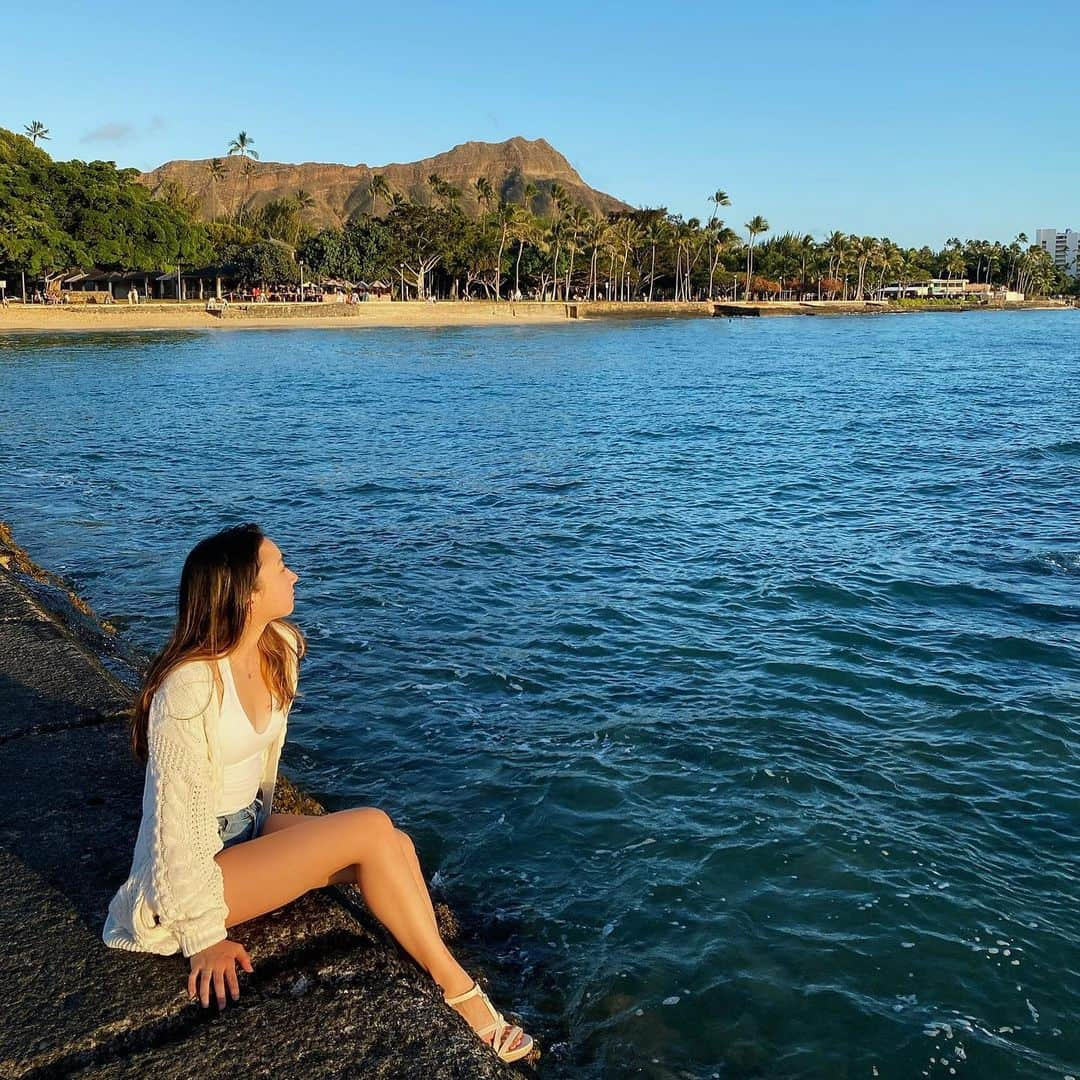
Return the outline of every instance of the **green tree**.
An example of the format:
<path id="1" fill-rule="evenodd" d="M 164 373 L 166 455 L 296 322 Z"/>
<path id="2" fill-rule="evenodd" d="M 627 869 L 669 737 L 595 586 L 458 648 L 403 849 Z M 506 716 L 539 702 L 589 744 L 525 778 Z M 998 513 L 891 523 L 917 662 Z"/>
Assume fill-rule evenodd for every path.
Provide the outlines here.
<path id="1" fill-rule="evenodd" d="M 490 210 L 495 200 L 495 192 L 493 187 L 489 180 L 485 177 L 479 177 L 474 183 L 474 187 L 479 202 L 483 204 L 486 209 Z"/>
<path id="2" fill-rule="evenodd" d="M 262 287 L 280 284 L 293 284 L 299 282 L 299 269 L 291 251 L 287 245 L 271 240 L 267 240 L 243 246 L 232 252 L 230 261 L 235 265 L 237 273 L 242 283 L 248 286 L 258 285 Z"/>
<path id="3" fill-rule="evenodd" d="M 217 220 L 217 185 L 224 179 L 226 172 L 222 158 L 213 158 L 207 164 L 206 169 L 209 182 L 211 197 L 211 216 L 213 222 Z"/>
<path id="4" fill-rule="evenodd" d="M 707 226 L 705 231 L 706 239 L 710 252 L 708 296 L 711 301 L 714 296 L 714 285 L 717 269 L 722 255 L 730 246 L 736 242 L 737 237 L 733 230 L 727 227 L 721 219 L 714 217 Z"/>
<path id="5" fill-rule="evenodd" d="M 51 138 L 48 128 L 40 121 L 33 121 L 30 125 L 26 125 L 24 129 L 26 136 L 30 138 L 36 147 L 39 140 L 47 140 Z"/>
<path id="6" fill-rule="evenodd" d="M 244 131 L 240 131 L 235 139 L 230 142 L 228 149 L 228 156 L 238 156 L 244 164 L 240 170 L 235 171 L 234 180 L 234 203 L 233 214 L 237 214 L 236 198 L 240 172 L 247 178 L 249 187 L 252 168 L 249 168 L 250 162 L 259 158 L 259 154 L 254 148 L 254 140 Z M 242 224 L 242 206 L 239 210 L 239 218 Z"/>
<path id="7" fill-rule="evenodd" d="M 668 242 L 671 230 L 667 217 L 666 210 L 649 211 L 645 226 L 643 240 L 650 248 L 650 267 L 648 275 L 649 287 L 648 302 L 653 302 L 656 273 L 656 258 L 657 250 Z"/>
<path id="8" fill-rule="evenodd" d="M 720 208 L 730 206 L 730 198 L 726 192 L 718 189 L 710 198 L 710 202 L 714 205 L 712 220 L 717 220 L 719 217 Z"/>
<path id="9" fill-rule="evenodd" d="M 206 261 L 212 253 L 204 227 L 171 200 L 155 198 L 138 180 L 137 170 L 119 170 L 110 162 L 55 162 L 29 139 L 0 128 L 0 268 L 9 273 L 23 272 L 49 280 L 78 269 L 159 270 L 181 258 L 185 263 Z"/>
<path id="10" fill-rule="evenodd" d="M 383 174 L 374 174 L 369 183 L 369 190 L 372 202 L 372 214 L 374 215 L 378 199 L 382 198 L 384 205 L 389 206 L 391 194 L 389 184 L 386 178 Z"/>
<path id="11" fill-rule="evenodd" d="M 760 215 L 755 215 L 745 226 L 749 236 L 749 240 L 747 248 L 747 262 L 746 281 L 744 289 L 744 300 L 750 300 L 749 290 L 753 272 L 753 255 L 754 243 L 757 236 L 769 231 L 769 223 Z"/>

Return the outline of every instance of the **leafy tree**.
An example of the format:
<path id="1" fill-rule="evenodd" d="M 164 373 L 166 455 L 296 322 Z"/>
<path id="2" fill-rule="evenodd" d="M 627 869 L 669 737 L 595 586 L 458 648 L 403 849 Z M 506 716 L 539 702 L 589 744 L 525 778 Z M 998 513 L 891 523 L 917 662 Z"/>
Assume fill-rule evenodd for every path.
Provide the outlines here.
<path id="1" fill-rule="evenodd" d="M 710 197 L 710 201 L 714 206 L 714 210 L 712 220 L 717 220 L 719 217 L 719 212 L 722 207 L 730 206 L 730 199 L 727 193 L 722 190 L 718 190 Z"/>
<path id="2" fill-rule="evenodd" d="M 300 280 L 298 267 L 290 249 L 284 244 L 272 241 L 260 241 L 255 243 L 242 246 L 231 252 L 229 261 L 235 265 L 238 276 L 243 284 L 249 286 L 258 285 L 296 283 Z"/>
<path id="3" fill-rule="evenodd" d="M 760 215 L 756 215 L 745 226 L 749 236 L 749 242 L 747 248 L 747 260 L 746 287 L 744 291 L 744 299 L 750 299 L 749 291 L 753 270 L 753 254 L 754 242 L 757 236 L 769 231 L 769 223 Z"/>
<path id="4" fill-rule="evenodd" d="M 34 121 L 29 125 L 23 127 L 26 134 L 36 147 L 38 140 L 47 140 L 51 138 L 48 128 L 40 121 Z"/>
<path id="5" fill-rule="evenodd" d="M 219 158 L 213 158 L 207 164 L 206 169 L 210 187 L 211 197 L 211 211 L 212 221 L 217 221 L 217 186 L 224 178 L 226 173 L 223 161 Z"/>
<path id="6" fill-rule="evenodd" d="M 239 218 L 242 223 L 242 207 L 237 208 L 236 202 L 239 177 L 241 171 L 248 180 L 248 189 L 250 189 L 250 178 L 253 165 L 249 168 L 251 160 L 258 160 L 259 154 L 254 148 L 254 140 L 243 129 L 230 143 L 228 149 L 228 156 L 238 156 L 244 164 L 240 171 L 234 171 L 233 198 L 235 215 L 239 210 Z"/>
<path id="7" fill-rule="evenodd" d="M 378 198 L 382 199 L 387 206 L 389 203 L 391 194 L 389 184 L 384 175 L 380 174 L 373 174 L 369 183 L 369 191 L 372 202 L 372 213 L 374 216 Z"/>
<path id="8" fill-rule="evenodd" d="M 23 271 L 47 280 L 78 269 L 159 270 L 180 258 L 187 263 L 206 261 L 213 254 L 204 228 L 172 200 L 153 198 L 150 191 L 137 181 L 137 170 L 118 170 L 112 162 L 55 162 L 28 137 L 0 129 L 0 268 L 7 272 Z"/>

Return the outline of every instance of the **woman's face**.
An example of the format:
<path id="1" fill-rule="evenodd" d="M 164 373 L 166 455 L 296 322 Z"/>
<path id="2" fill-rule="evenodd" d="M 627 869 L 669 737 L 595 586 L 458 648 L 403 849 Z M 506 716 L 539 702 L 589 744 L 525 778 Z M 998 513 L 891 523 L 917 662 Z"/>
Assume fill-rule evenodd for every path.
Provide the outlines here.
<path id="1" fill-rule="evenodd" d="M 251 599 L 251 619 L 259 624 L 288 616 L 294 609 L 294 586 L 299 577 L 286 566 L 281 550 L 269 539 L 263 538 L 258 554 L 260 567 L 256 582 L 256 588 Z"/>

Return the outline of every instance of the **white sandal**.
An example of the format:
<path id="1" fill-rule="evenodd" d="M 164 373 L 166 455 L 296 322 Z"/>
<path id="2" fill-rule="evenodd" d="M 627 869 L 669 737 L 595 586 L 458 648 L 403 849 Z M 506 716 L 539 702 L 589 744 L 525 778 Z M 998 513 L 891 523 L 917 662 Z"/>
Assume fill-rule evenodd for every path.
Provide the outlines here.
<path id="1" fill-rule="evenodd" d="M 514 1062 L 528 1055 L 533 1049 L 533 1040 L 518 1026 L 510 1025 L 494 1007 L 478 983 L 474 982 L 472 988 L 460 995 L 451 998 L 443 997 L 447 1004 L 454 1006 L 478 996 L 492 1017 L 493 1022 L 484 1028 L 474 1031 L 482 1041 L 487 1042 L 487 1036 L 491 1034 L 492 1038 L 489 1044 L 503 1062 Z M 518 1037 L 522 1038 L 519 1046 L 514 1045 Z"/>

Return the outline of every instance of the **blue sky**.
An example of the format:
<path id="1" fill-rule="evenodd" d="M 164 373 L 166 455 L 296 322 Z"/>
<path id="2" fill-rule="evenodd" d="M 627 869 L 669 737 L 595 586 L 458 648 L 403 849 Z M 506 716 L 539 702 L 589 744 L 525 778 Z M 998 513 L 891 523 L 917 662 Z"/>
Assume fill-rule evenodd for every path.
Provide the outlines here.
<path id="1" fill-rule="evenodd" d="M 263 160 L 382 164 L 431 156 L 467 139 L 545 138 L 566 156 L 589 184 L 639 206 L 665 205 L 685 215 L 707 216 L 711 191 L 723 187 L 733 199 L 725 218 L 736 227 L 760 212 L 777 231 L 872 233 L 906 244 L 941 245 L 950 235 L 1002 239 L 1045 226 L 1080 228 L 1080 63 L 1080 5 L 1073 3 L 887 3 L 655 4 L 338 3 L 90 4 L 63 1 L 33 6 L 4 4 L 0 17 L 0 60 L 5 74 L 0 126 L 16 129 L 41 119 L 53 133 L 45 147 L 57 158 L 101 158 L 147 170 L 169 159 L 221 156 L 239 129 L 250 133 Z"/>

